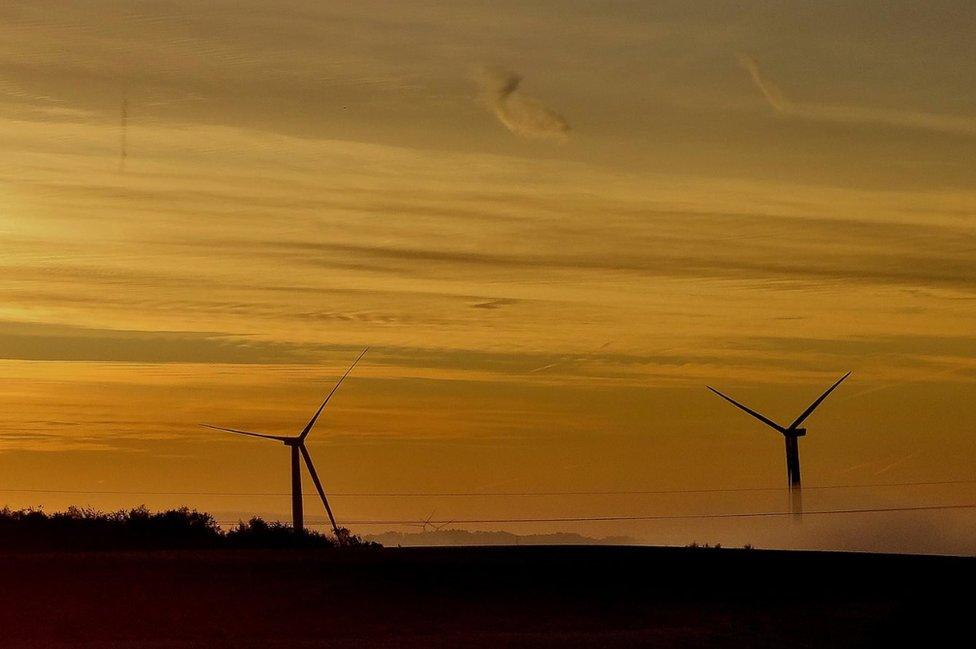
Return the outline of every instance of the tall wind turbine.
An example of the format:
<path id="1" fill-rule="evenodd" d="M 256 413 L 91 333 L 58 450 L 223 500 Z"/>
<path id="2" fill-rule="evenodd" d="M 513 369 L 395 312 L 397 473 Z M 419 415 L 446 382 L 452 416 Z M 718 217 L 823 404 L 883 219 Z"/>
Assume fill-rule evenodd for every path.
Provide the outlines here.
<path id="1" fill-rule="evenodd" d="M 303 460 L 329 517 L 334 533 L 339 536 L 340 532 L 325 493 L 305 444 L 305 440 L 325 407 L 345 379 L 369 349 L 365 348 L 337 382 L 300 434 L 296 436 L 280 436 L 203 424 L 204 427 L 222 431 L 279 441 L 291 448 L 291 477 L 293 526 L 296 531 L 304 531 L 301 468 L 301 461 Z"/>
<path id="2" fill-rule="evenodd" d="M 709 390 L 783 435 L 785 439 L 786 453 L 787 474 L 791 499 L 791 510 L 795 517 L 799 517 L 802 511 L 801 483 L 798 444 L 798 438 L 806 435 L 806 429 L 799 427 L 840 383 L 844 381 L 853 372 L 848 372 L 834 383 L 821 395 L 787 427 L 783 427 L 770 419 L 727 396 L 710 386 L 706 386 Z"/>

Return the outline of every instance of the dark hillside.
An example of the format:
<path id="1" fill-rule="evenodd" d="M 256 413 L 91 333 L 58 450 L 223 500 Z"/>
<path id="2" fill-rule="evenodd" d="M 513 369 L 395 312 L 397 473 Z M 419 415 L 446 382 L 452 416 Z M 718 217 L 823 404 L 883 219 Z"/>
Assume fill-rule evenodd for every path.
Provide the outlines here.
<path id="1" fill-rule="evenodd" d="M 499 647 L 636 647 L 854 647 L 903 645 L 938 646 L 937 638 L 963 626 L 971 600 L 967 595 L 976 575 L 974 559 L 690 548 L 541 547 L 378 549 L 369 552 L 315 551 L 213 551 L 153 553 L 20 554 L 2 557 L 6 567 L 0 576 L 0 622 L 6 646 L 177 647 Z"/>

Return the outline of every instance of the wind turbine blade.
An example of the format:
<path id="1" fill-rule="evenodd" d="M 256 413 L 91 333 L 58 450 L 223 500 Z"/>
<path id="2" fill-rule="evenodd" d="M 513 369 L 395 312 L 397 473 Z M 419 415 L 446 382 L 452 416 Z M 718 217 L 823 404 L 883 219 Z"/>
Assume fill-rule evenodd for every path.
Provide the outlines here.
<path id="1" fill-rule="evenodd" d="M 342 383 L 359 361 L 368 351 L 368 346 L 360 354 L 335 385 L 323 402 L 315 414 L 308 423 L 299 436 L 299 439 L 303 440 L 307 437 L 322 411 Z"/>
<path id="2" fill-rule="evenodd" d="M 205 424 L 201 424 L 202 427 L 208 428 L 221 431 L 251 436 L 280 441 L 286 441 L 293 438 L 282 436 L 278 436 L 261 433 L 221 427 Z"/>
<path id="3" fill-rule="evenodd" d="M 711 391 L 722 398 L 769 426 L 782 433 L 785 433 L 785 429 L 773 421 L 718 391 L 710 386 L 705 386 Z"/>
<path id="4" fill-rule="evenodd" d="M 337 536 L 339 532 L 337 524 L 321 483 L 313 464 L 309 453 L 303 443 L 299 447 L 315 487 L 323 503 L 331 523 L 334 531 Z"/>
<path id="5" fill-rule="evenodd" d="M 789 426 L 789 429 L 793 429 L 797 427 L 819 406 L 822 401 L 852 373 L 852 371 L 846 374 L 839 379 L 818 398 Z"/>

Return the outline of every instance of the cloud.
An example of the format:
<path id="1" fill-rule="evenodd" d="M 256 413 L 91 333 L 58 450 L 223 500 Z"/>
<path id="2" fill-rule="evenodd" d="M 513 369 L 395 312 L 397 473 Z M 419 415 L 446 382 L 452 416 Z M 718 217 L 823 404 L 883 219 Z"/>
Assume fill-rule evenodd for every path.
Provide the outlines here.
<path id="1" fill-rule="evenodd" d="M 767 79 L 760 69 L 757 61 L 752 57 L 748 55 L 740 53 L 737 57 L 740 64 L 749 74 L 754 84 L 772 108 L 778 112 L 790 112 L 793 108 L 792 103 L 788 101 L 778 87 L 772 81 Z"/>
<path id="2" fill-rule="evenodd" d="M 0 360 L 65 361 L 150 363 L 207 363 L 264 364 L 313 362 L 330 349 L 327 345 L 305 345 L 269 342 L 206 332 L 179 332 L 114 330 L 50 324 L 37 322 L 27 323 L 0 321 Z"/>
<path id="3" fill-rule="evenodd" d="M 518 300 L 507 298 L 500 298 L 498 299 L 493 299 L 476 303 L 476 304 L 471 305 L 473 308 L 493 310 L 518 303 Z"/>
<path id="4" fill-rule="evenodd" d="M 788 98 L 776 84 L 763 73 L 756 59 L 746 54 L 739 53 L 737 57 L 740 64 L 749 74 L 754 84 L 769 105 L 779 114 L 808 120 L 852 124 L 870 124 L 976 137 L 976 119 L 971 118 L 912 111 L 868 108 L 856 106 L 793 102 Z"/>
<path id="5" fill-rule="evenodd" d="M 502 124 L 511 132 L 524 138 L 565 141 L 571 128 L 564 118 L 535 98 L 527 96 L 518 89 L 523 77 L 513 72 L 497 68 L 488 68 L 480 71 L 477 76 L 484 100 Z"/>
<path id="6" fill-rule="evenodd" d="M 917 224 L 868 223 L 849 219 L 810 218 L 798 219 L 767 214 L 716 215 L 683 213 L 678 221 L 673 220 L 674 212 L 644 210 L 640 224 L 596 237 L 592 228 L 580 225 L 575 231 L 567 224 L 558 234 L 545 239 L 547 246 L 538 244 L 548 234 L 538 231 L 535 246 L 506 246 L 500 237 L 494 247 L 429 244 L 272 241 L 264 244 L 262 253 L 324 268 L 346 268 L 351 263 L 374 272 L 390 272 L 402 276 L 435 277 L 447 270 L 459 277 L 480 277 L 488 269 L 496 276 L 538 271 L 574 273 L 634 273 L 645 276 L 747 278 L 805 281 L 841 281 L 872 284 L 949 286 L 969 291 L 975 267 L 970 250 L 976 240 L 967 229 Z M 754 240 L 751 246 L 729 246 L 724 233 L 734 226 L 743 240 Z M 789 237 L 772 239 L 768 232 L 788 231 Z M 221 240 L 222 249 L 231 249 L 235 242 Z M 919 248 L 918 241 L 926 241 L 929 249 Z"/>
<path id="7" fill-rule="evenodd" d="M 44 94 L 40 94 L 34 93 L 26 89 L 15 81 L 4 77 L 0 77 L 0 94 L 20 100 L 36 102 L 59 102 L 57 98 Z"/>

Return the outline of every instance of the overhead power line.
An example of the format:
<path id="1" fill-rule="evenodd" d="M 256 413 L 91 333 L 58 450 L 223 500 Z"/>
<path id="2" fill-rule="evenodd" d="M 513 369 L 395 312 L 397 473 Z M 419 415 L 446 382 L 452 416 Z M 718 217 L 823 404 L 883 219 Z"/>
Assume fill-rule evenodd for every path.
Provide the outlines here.
<path id="1" fill-rule="evenodd" d="M 415 520 L 393 519 L 357 520 L 343 521 L 343 525 L 420 525 L 424 523 L 431 524 L 458 525 L 477 524 L 558 523 L 593 523 L 623 521 L 661 521 L 724 518 L 776 518 L 794 515 L 790 512 L 776 511 L 778 512 L 732 512 L 709 514 L 652 514 L 644 516 L 563 516 L 547 518 L 457 518 L 445 520 Z M 909 512 L 968 509 L 976 509 L 976 502 L 946 505 L 923 505 L 904 507 L 868 507 L 856 509 L 822 509 L 802 512 L 804 516 L 816 516 L 850 514 L 870 514 L 892 512 Z M 216 522 L 221 525 L 236 525 L 238 521 L 221 520 Z M 322 523 L 311 523 L 316 526 Z"/>
<path id="2" fill-rule="evenodd" d="M 651 495 L 763 492 L 785 491 L 787 487 L 739 487 L 734 488 L 678 489 L 654 490 L 584 490 L 517 492 L 507 491 L 433 491 L 427 492 L 419 491 L 333 492 L 332 497 L 364 497 L 403 498 L 458 497 L 470 498 L 485 497 L 531 497 L 586 496 Z M 213 496 L 236 497 L 280 497 L 291 496 L 290 492 L 232 492 L 210 491 L 167 491 L 33 489 L 29 488 L 2 488 L 0 493 L 68 494 L 79 495 L 141 495 L 164 496 Z M 941 481 L 895 482 L 804 486 L 804 491 L 849 489 L 963 485 L 976 484 L 976 480 L 947 480 Z M 303 492 L 303 495 L 315 496 L 317 492 Z"/>
<path id="3" fill-rule="evenodd" d="M 417 525 L 425 522 L 430 524 L 498 524 L 546 523 L 604 522 L 649 521 L 669 520 L 780 517 L 793 516 L 789 511 L 745 512 L 694 514 L 626 515 L 568 517 L 510 518 L 477 518 L 438 520 L 415 520 L 393 519 L 359 520 L 342 521 L 344 525 Z M 948 510 L 976 509 L 976 503 L 914 506 L 812 510 L 803 512 L 803 516 L 902 512 Z M 235 524 L 239 521 L 218 521 L 219 524 Z"/>

